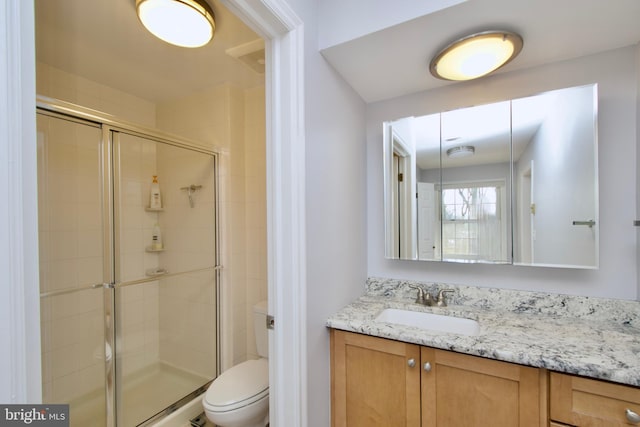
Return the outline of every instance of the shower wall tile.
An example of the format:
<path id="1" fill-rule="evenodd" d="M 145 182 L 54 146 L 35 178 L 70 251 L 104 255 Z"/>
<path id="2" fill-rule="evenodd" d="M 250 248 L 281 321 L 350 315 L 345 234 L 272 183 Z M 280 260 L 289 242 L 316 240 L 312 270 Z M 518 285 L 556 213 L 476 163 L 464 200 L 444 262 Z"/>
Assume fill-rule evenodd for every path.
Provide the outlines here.
<path id="1" fill-rule="evenodd" d="M 62 289 L 102 282 L 102 222 L 100 218 L 100 184 L 96 174 L 98 151 L 75 143 L 86 138 L 87 130 L 83 127 L 73 132 L 56 121 L 38 131 L 48 131 L 47 138 L 55 138 L 61 143 L 44 147 L 49 153 L 48 163 L 41 166 L 50 179 L 46 180 L 46 197 L 42 197 L 40 202 L 42 231 L 41 232 L 43 291 Z M 104 390 L 104 317 L 101 290 L 91 290 L 42 299 L 42 309 L 44 393 L 46 402 L 68 401 L 89 392 Z M 158 361 L 159 347 L 158 283 L 154 284 L 125 288 L 118 300 L 122 314 L 119 318 L 121 335 L 116 345 L 123 358 L 123 374 L 128 375 L 148 368 Z M 130 181 L 122 181 L 125 187 L 122 223 L 123 227 L 121 253 L 125 255 L 121 265 L 122 277 L 140 279 L 141 266 L 151 267 L 155 261 L 143 249 L 150 239 L 152 223 L 143 208 L 150 180 L 149 165 L 155 164 L 155 153 L 142 144 L 127 147 L 123 154 L 131 154 L 132 160 L 125 162 L 127 167 L 140 169 L 128 174 Z M 91 171 L 96 178 L 90 179 Z"/>
<path id="2" fill-rule="evenodd" d="M 77 225 L 79 229 L 88 230 L 102 230 L 103 225 L 102 220 L 100 216 L 94 213 L 102 206 L 99 202 L 97 203 L 77 203 Z"/>
<path id="3" fill-rule="evenodd" d="M 102 290 L 88 290 L 79 292 L 44 298 L 41 305 L 42 313 L 43 347 L 43 397 L 45 402 L 57 402 L 70 400 L 92 391 L 104 389 L 104 344 L 102 336 L 104 317 L 102 306 Z M 92 373 L 101 372 L 102 375 L 86 375 Z"/>
<path id="4" fill-rule="evenodd" d="M 153 227 L 156 222 L 160 222 L 159 213 L 146 212 L 145 208 L 148 204 L 150 186 L 153 175 L 158 175 L 157 158 L 157 143 L 146 139 L 120 133 L 119 140 L 120 153 L 119 158 L 120 183 L 119 188 L 119 231 L 120 270 L 119 281 L 135 280 L 146 277 L 145 270 L 159 267 L 159 259 L 158 254 L 146 253 L 145 248 L 150 246 Z"/>
<path id="5" fill-rule="evenodd" d="M 51 230 L 68 231 L 76 229 L 78 221 L 78 205 L 53 201 L 48 204 L 51 208 L 49 218 L 49 226 Z"/>
<path id="6" fill-rule="evenodd" d="M 229 127 L 229 106 L 228 101 L 231 88 L 227 85 L 221 85 L 216 87 L 178 99 L 158 103 L 156 107 L 157 115 L 156 121 L 158 128 L 166 131 L 192 140 L 207 148 L 216 150 L 231 147 L 231 135 Z"/>
<path id="7" fill-rule="evenodd" d="M 255 302 L 266 298 L 266 177 L 264 88 L 244 91 L 230 85 L 222 85 L 213 89 L 157 105 L 157 126 L 170 133 L 179 134 L 198 141 L 218 152 L 218 167 L 220 243 L 220 261 L 224 268 L 221 273 L 227 316 L 224 323 L 228 329 L 223 332 L 223 340 L 227 345 L 221 350 L 232 359 L 226 364 L 241 362 L 248 357 L 248 343 L 255 349 L 253 336 L 248 333 L 253 328 L 252 307 Z M 168 348 L 173 339 L 177 339 L 175 334 L 165 334 L 162 328 L 161 339 L 161 359 L 180 360 L 180 354 Z M 193 229 L 180 236 L 167 229 L 166 234 L 181 250 L 203 230 Z M 170 293 L 161 293 L 161 304 L 163 312 L 174 303 L 167 297 L 177 298 L 181 296 Z M 201 246 L 194 256 L 201 261 L 214 249 Z M 190 298 L 195 290 L 183 285 L 183 297 Z M 198 223 L 203 220 L 204 216 L 194 216 L 192 220 Z M 166 219 L 169 224 L 176 219 L 167 214 Z M 216 318 L 212 318 L 204 324 L 213 324 Z M 187 356 L 181 357 L 185 363 Z M 206 215 L 201 211 L 197 215 Z"/>
<path id="8" fill-rule="evenodd" d="M 50 291 L 63 290 L 72 287 L 77 287 L 78 283 L 78 259 L 63 259 L 61 260 L 51 260 L 47 267 L 48 276 L 43 282 L 42 291 Z"/>
<path id="9" fill-rule="evenodd" d="M 126 381 L 133 380 L 156 366 L 159 360 L 159 351 L 157 335 L 159 328 L 159 282 L 155 281 L 148 283 L 124 287 L 118 290 L 117 299 L 119 339 L 116 344 L 117 351 L 121 361 L 121 371 Z"/>
<path id="10" fill-rule="evenodd" d="M 37 62 L 36 73 L 36 89 L 38 94 L 72 103 L 110 114 L 125 120 L 149 127 L 155 127 L 156 111 L 155 104 L 151 102 L 112 88 L 66 72 L 41 62 Z"/>
<path id="11" fill-rule="evenodd" d="M 82 232 L 77 233 L 77 247 L 78 253 L 83 255 L 86 259 L 93 259 L 97 258 L 101 261 L 103 254 L 103 247 L 101 238 L 103 231 L 101 228 L 96 228 L 92 229 L 88 228 L 84 228 Z M 101 265 L 96 269 L 100 272 Z"/>
<path id="12" fill-rule="evenodd" d="M 38 126 L 39 151 L 48 155 L 48 162 L 39 166 L 40 186 L 46 190 L 39 195 L 42 291 L 60 290 L 83 285 L 102 282 L 102 221 L 97 213 L 101 208 L 101 182 L 96 172 L 98 145 L 87 147 L 76 142 L 95 138 L 96 129 L 88 127 L 69 128 L 64 122 L 45 118 L 45 126 Z M 42 298 L 43 397 L 45 402 L 69 401 L 86 393 L 104 390 L 104 318 L 101 289 Z M 153 127 L 156 117 L 154 104 L 39 63 L 37 71 L 37 93 L 112 114 L 125 120 Z M 157 265 L 157 259 L 143 251 L 149 242 L 152 228 L 158 216 L 144 211 L 151 176 L 156 166 L 155 151 L 143 145 L 132 149 L 132 170 L 125 174 L 125 215 L 121 216 L 125 230 L 127 260 L 123 264 L 124 275 L 136 278 L 142 264 L 146 268 Z M 142 286 L 143 292 L 133 290 L 122 295 L 122 333 L 117 343 L 124 356 L 123 371 L 126 376 L 147 369 L 157 363 L 160 350 L 158 283 Z M 53 150 L 45 138 L 56 138 L 58 142 Z"/>
<path id="13" fill-rule="evenodd" d="M 103 259 L 101 255 L 96 257 L 91 257 L 81 258 L 77 260 L 77 276 L 78 282 L 82 285 L 90 285 L 103 283 L 103 274 L 102 270 L 103 266 Z"/>
<path id="14" fill-rule="evenodd" d="M 216 317 L 215 306 L 215 290 L 212 285 L 213 281 L 213 273 L 208 271 L 183 276 L 163 279 L 160 289 L 160 331 L 159 340 L 161 360 L 168 365 L 209 379 L 215 376 L 216 359 L 215 334 L 215 321 Z M 197 363 L 194 361 L 197 354 Z"/>

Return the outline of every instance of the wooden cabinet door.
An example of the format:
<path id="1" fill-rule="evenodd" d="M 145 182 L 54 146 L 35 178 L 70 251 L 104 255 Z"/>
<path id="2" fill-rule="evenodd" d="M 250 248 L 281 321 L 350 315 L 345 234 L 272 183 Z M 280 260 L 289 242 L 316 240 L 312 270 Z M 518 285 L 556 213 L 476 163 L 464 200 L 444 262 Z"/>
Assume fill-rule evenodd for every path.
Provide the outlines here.
<path id="1" fill-rule="evenodd" d="M 420 427 L 420 346 L 337 330 L 331 330 L 332 362 L 332 426 L 337 427 Z M 409 363 L 412 358 L 414 363 Z"/>
<path id="2" fill-rule="evenodd" d="M 582 427 L 627 426 L 640 425 L 638 422 L 632 422 L 633 415 L 627 416 L 627 410 L 632 411 L 636 414 L 640 414 L 640 388 L 637 388 L 569 375 L 556 373 L 550 373 L 550 416 L 552 420 Z"/>
<path id="3" fill-rule="evenodd" d="M 422 347 L 421 351 L 422 373 L 421 389 L 422 399 L 422 427 L 538 427 L 547 425 L 544 386 L 544 377 L 539 369 L 440 350 Z"/>

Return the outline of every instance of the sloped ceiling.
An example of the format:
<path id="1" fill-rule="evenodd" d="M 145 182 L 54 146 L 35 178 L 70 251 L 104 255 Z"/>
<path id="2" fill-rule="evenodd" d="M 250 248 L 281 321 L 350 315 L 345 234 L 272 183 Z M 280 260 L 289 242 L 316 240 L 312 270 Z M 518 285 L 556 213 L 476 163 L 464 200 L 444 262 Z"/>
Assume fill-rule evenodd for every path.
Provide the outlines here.
<path id="1" fill-rule="evenodd" d="M 504 29 L 519 33 L 524 38 L 524 49 L 517 58 L 497 72 L 504 72 L 531 67 L 636 44 L 640 41 L 640 1 L 636 0 L 470 0 L 415 19 L 338 44 L 322 50 L 322 54 L 367 103 L 374 102 L 455 83 L 439 80 L 429 74 L 428 67 L 431 58 L 441 49 L 453 41 L 469 34 L 492 29 Z M 319 24 L 330 29 L 331 21 L 326 19 Z"/>

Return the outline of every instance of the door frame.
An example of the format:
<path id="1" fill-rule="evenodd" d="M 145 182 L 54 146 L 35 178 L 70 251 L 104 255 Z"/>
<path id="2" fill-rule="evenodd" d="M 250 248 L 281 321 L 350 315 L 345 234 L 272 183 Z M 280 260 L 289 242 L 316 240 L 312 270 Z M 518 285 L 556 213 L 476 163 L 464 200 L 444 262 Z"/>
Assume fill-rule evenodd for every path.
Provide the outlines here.
<path id="1" fill-rule="evenodd" d="M 266 39 L 267 192 L 268 273 L 269 313 L 275 317 L 275 328 L 270 333 L 270 425 L 306 427 L 307 423 L 306 333 L 305 146 L 304 108 L 304 52 L 303 23 L 284 0 L 223 0 L 224 4 L 253 29 Z M 9 285 L 0 287 L 0 311 L 3 321 L 0 336 L 7 345 L 0 350 L 0 376 L 9 379 L 0 385 L 0 401 L 8 403 L 39 403 L 41 399 L 41 381 L 37 199 L 37 173 L 35 107 L 35 17 L 33 1 L 6 0 L 0 8 L 0 62 L 0 105 L 0 170 L 7 171 L 0 176 L 0 199 L 7 208 L 0 211 L 0 231 L 8 238 L 0 240 L 0 266 L 8 279 Z"/>

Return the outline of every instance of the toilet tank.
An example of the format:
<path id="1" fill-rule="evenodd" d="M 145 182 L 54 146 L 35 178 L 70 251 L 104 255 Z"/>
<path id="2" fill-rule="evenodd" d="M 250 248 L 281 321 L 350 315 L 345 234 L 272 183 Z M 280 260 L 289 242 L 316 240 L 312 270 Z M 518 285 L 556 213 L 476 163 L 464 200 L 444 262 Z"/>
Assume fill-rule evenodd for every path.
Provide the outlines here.
<path id="1" fill-rule="evenodd" d="M 266 323 L 267 313 L 267 300 L 259 302 L 253 306 L 254 331 L 258 355 L 265 358 L 268 358 L 268 336 Z"/>

